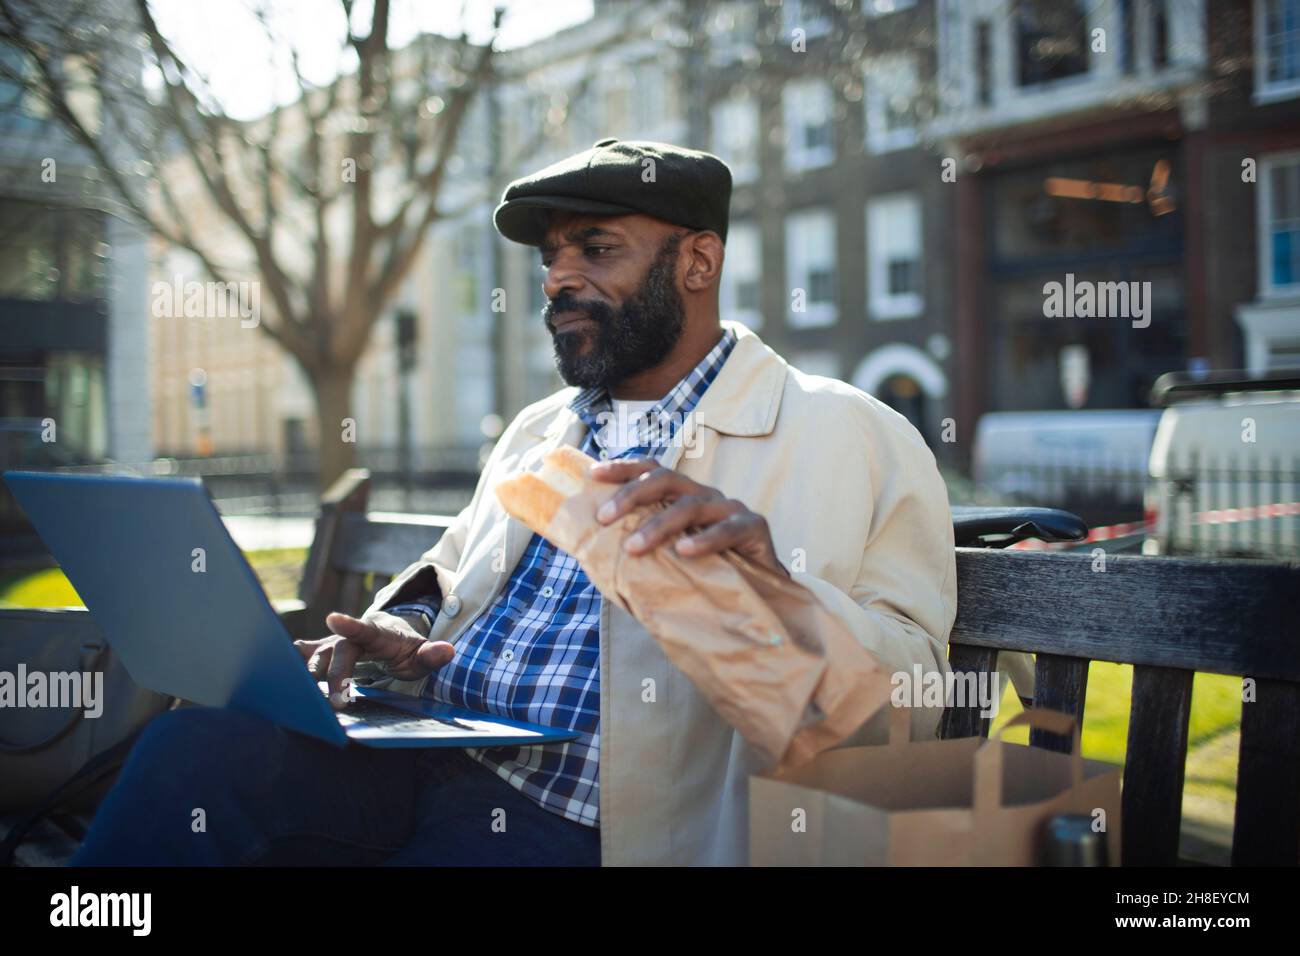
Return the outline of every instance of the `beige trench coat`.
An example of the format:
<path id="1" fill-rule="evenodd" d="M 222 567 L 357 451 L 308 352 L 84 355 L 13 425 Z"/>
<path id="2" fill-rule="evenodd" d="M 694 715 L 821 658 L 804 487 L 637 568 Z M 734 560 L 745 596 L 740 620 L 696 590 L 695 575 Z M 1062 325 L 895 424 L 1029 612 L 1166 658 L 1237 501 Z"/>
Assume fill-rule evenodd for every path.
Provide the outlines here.
<path id="1" fill-rule="evenodd" d="M 956 611 L 955 552 L 947 492 L 931 452 L 911 423 L 883 403 L 841 381 L 805 374 L 789 365 L 744 325 L 726 323 L 737 330 L 738 344 L 694 410 L 694 428 L 662 458 L 663 464 L 726 494 L 766 517 L 778 556 L 890 671 L 914 674 L 914 665 L 941 678 L 948 672 L 947 641 Z M 636 619 L 605 601 L 600 620 L 600 712 L 599 809 L 603 865 L 743 865 L 748 863 L 748 777 L 765 765 L 738 733 L 718 715 Z M 485 466 L 472 500 L 428 552 L 378 593 L 367 615 L 389 603 L 409 578 L 432 565 L 445 601 L 428 638 L 455 643 L 500 593 L 532 537 L 527 528 L 504 512 L 494 495 L 495 484 L 520 469 L 537 468 L 542 455 L 559 444 L 580 445 L 587 428 L 567 406 L 577 390 L 570 386 L 524 409 L 506 429 Z M 941 709 L 921 706 L 913 710 L 913 739 L 934 737 Z M 884 742 L 887 714 L 882 710 L 845 743 Z M 391 689 L 419 695 L 428 681 L 391 681 Z"/>

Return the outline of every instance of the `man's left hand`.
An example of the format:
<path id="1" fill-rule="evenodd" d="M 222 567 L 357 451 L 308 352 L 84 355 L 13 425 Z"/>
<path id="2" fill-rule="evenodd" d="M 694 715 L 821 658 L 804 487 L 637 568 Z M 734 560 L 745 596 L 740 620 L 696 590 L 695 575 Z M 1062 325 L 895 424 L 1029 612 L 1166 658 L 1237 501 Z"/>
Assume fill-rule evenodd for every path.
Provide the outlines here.
<path id="1" fill-rule="evenodd" d="M 597 520 L 604 524 L 614 522 L 641 505 L 662 501 L 669 506 L 645 520 L 624 544 L 631 555 L 644 553 L 675 537 L 674 550 L 683 557 L 693 557 L 732 549 L 756 562 L 788 577 L 790 573 L 778 559 L 766 519 L 736 500 L 727 498 L 720 490 L 701 484 L 647 457 L 595 462 L 590 473 L 595 479 L 624 484 L 597 512 Z"/>

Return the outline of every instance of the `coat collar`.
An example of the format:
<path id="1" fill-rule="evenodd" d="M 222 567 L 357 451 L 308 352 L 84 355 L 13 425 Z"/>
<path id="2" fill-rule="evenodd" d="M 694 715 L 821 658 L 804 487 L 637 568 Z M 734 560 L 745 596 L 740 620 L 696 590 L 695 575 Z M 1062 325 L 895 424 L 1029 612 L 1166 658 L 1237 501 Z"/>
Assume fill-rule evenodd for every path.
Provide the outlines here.
<path id="1" fill-rule="evenodd" d="M 757 334 L 742 324 L 724 319 L 721 325 L 735 329 L 737 341 L 730 355 L 694 409 L 693 417 L 697 427 L 708 427 L 724 434 L 753 437 L 770 434 L 775 425 L 784 388 L 788 366 L 784 359 L 763 342 Z M 569 387 L 555 394 L 544 406 L 540 413 L 523 425 L 531 434 L 548 439 L 560 437 L 561 443 L 576 444 L 585 426 L 577 414 L 566 406 L 578 392 L 577 387 Z"/>

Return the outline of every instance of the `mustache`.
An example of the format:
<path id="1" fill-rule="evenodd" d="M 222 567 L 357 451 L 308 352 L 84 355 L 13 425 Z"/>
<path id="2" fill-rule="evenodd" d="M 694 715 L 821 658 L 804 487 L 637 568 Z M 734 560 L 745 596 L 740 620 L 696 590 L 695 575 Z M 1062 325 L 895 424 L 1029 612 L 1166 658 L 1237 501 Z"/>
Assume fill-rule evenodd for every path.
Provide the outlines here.
<path id="1" fill-rule="evenodd" d="M 600 324 L 607 324 L 614 316 L 613 308 L 604 303 L 578 300 L 567 292 L 548 301 L 543 311 L 543 317 L 548 330 L 554 332 L 554 319 L 556 315 L 568 313 L 580 314 Z"/>

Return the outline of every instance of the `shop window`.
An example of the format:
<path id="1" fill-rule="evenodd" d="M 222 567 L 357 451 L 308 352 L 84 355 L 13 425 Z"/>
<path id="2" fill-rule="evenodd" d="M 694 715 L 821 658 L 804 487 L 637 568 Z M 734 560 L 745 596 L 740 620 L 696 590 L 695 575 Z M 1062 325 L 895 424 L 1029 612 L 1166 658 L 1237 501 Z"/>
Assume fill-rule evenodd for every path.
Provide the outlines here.
<path id="1" fill-rule="evenodd" d="M 1015 8 L 1015 38 L 1019 86 L 1035 86 L 1086 73 L 1088 69 L 1087 16 L 1084 4 L 1073 0 L 1017 0 Z"/>

